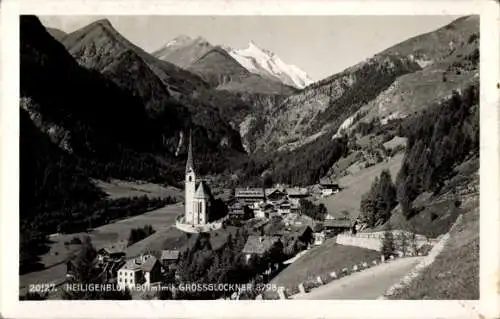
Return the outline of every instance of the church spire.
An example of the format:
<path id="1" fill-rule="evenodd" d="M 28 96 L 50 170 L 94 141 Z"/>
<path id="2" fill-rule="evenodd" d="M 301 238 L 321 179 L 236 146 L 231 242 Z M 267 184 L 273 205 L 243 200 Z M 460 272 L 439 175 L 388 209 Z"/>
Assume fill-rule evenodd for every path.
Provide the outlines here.
<path id="1" fill-rule="evenodd" d="M 190 129 L 189 138 L 188 155 L 186 166 L 186 171 L 188 171 L 190 169 L 194 170 L 193 158 L 192 151 L 192 136 L 191 131 Z"/>

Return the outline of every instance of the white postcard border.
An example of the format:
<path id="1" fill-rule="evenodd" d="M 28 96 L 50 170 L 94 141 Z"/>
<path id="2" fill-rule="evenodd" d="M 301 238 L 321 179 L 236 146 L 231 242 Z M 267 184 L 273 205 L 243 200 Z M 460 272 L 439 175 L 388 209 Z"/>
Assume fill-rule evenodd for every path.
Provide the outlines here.
<path id="1" fill-rule="evenodd" d="M 4 0 L 1 4 L 1 13 L 0 124 L 1 131 L 0 138 L 0 183 L 1 257 L 2 262 L 0 282 L 1 316 L 8 318 L 95 318 L 107 317 L 118 318 L 167 317 L 172 318 L 242 318 L 257 317 L 310 318 L 474 318 L 482 316 L 486 318 L 498 317 L 499 261 L 499 169 L 499 91 L 497 87 L 500 72 L 499 59 L 499 12 L 498 3 L 494 1 L 274 1 L 152 1 L 131 0 L 117 1 L 82 0 L 22 1 Z M 480 249 L 480 301 L 288 301 L 88 301 L 62 301 L 18 302 L 19 184 L 19 25 L 18 16 L 23 14 L 100 15 L 253 15 L 257 14 L 272 15 L 452 15 L 481 14 L 480 46 L 481 50 L 480 85 L 481 102 L 480 119 L 481 128 L 480 167 L 481 242 Z"/>

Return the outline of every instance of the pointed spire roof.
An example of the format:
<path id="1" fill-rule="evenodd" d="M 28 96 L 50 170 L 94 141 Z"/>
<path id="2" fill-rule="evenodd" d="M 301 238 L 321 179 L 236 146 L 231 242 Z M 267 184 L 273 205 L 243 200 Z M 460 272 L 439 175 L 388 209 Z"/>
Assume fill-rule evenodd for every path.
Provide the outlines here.
<path id="1" fill-rule="evenodd" d="M 192 136 L 191 131 L 190 129 L 189 138 L 188 155 L 188 156 L 186 164 L 186 171 L 190 170 L 188 169 L 192 169 L 194 170 L 193 156 L 192 153 Z"/>
<path id="2" fill-rule="evenodd" d="M 206 184 L 205 181 L 201 181 L 199 184 L 194 196 L 194 198 L 199 199 L 203 199 L 210 200 L 211 198 L 211 192 L 209 188 Z"/>

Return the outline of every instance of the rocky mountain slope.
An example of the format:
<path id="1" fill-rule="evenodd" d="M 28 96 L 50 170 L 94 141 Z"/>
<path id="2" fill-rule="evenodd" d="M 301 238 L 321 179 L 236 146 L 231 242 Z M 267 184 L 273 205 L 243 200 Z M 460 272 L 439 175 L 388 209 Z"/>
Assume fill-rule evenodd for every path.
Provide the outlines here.
<path id="1" fill-rule="evenodd" d="M 140 98 L 146 107 L 148 115 L 155 120 L 163 134 L 169 150 L 173 153 L 184 152 L 186 144 L 183 134 L 190 127 L 196 126 L 195 130 L 196 138 L 200 144 L 199 151 L 212 153 L 227 150 L 241 151 L 242 147 L 238 133 L 221 117 L 219 107 L 197 97 L 202 92 L 210 91 L 211 85 L 195 74 L 182 69 L 168 62 L 162 61 L 150 55 L 130 42 L 117 32 L 107 20 L 99 20 L 68 35 L 62 42 L 79 64 L 87 68 L 97 70 L 125 90 Z"/>
<path id="2" fill-rule="evenodd" d="M 354 113 L 362 106 L 373 99 L 382 91 L 388 87 L 400 75 L 410 73 L 420 69 L 419 65 L 407 58 L 391 56 L 378 56 L 361 63 L 340 73 L 313 84 L 297 94 L 288 97 L 283 103 L 273 110 L 271 116 L 267 117 L 264 134 L 260 144 L 257 149 L 267 150 L 279 147 L 292 149 L 315 139 L 321 135 L 333 130 L 337 130 L 341 123 Z"/>
<path id="3" fill-rule="evenodd" d="M 67 33 L 59 29 L 53 28 L 46 28 L 47 32 L 54 38 L 59 41 L 60 41 L 65 37 L 67 36 Z"/>
<path id="4" fill-rule="evenodd" d="M 385 121 L 392 118 L 400 118 L 422 109 L 436 101 L 449 96 L 454 89 L 462 89 L 478 78 L 479 32 L 478 16 L 462 17 L 438 30 L 410 39 L 377 54 L 371 58 L 330 77 L 309 86 L 300 92 L 289 97 L 278 106 L 258 126 L 264 137 L 257 143 L 256 150 L 267 150 L 277 148 L 293 149 L 310 142 L 332 130 L 339 135 L 357 122 L 367 122 L 374 119 Z M 251 127 L 248 134 L 253 135 Z"/>
<path id="5" fill-rule="evenodd" d="M 88 28 L 86 32 L 76 32 L 65 37 L 81 65 L 86 65 L 89 69 L 79 65 L 63 46 L 47 33 L 36 17 L 23 17 L 21 32 L 21 107 L 28 112 L 35 125 L 61 148 L 75 156 L 78 166 L 90 176 L 101 178 L 163 179 L 173 183 L 181 174 L 185 159 L 186 134 L 191 128 L 195 137 L 195 147 L 200 154 L 199 167 L 202 172 L 221 170 L 226 157 L 243 151 L 239 135 L 219 114 L 219 110 L 209 104 L 189 101 L 192 96 L 180 93 L 191 86 L 199 90 L 209 86 L 198 77 L 161 61 L 155 64 L 156 60 L 145 55 L 145 60 L 126 42 L 118 41 L 107 23 L 100 21 Z M 198 82 L 196 86 L 183 81 L 187 78 Z M 167 68 L 172 68 L 175 72 L 166 74 Z M 167 79 L 172 81 L 173 85 L 164 84 Z M 175 78 L 179 74 L 185 78 Z"/>
<path id="6" fill-rule="evenodd" d="M 181 35 L 168 42 L 161 48 L 151 53 L 154 56 L 162 60 L 170 62 L 182 68 L 186 68 L 188 67 L 215 47 L 205 39 L 200 37 L 193 39 L 185 35 Z"/>
<path id="7" fill-rule="evenodd" d="M 230 47 L 224 47 L 225 50 L 237 61 L 248 70 L 253 73 L 258 74 L 271 79 L 277 79 L 286 84 L 301 89 L 314 82 L 305 72 L 294 65 L 289 65 L 285 63 L 274 53 L 259 47 L 254 43 L 250 41 L 247 48 L 243 49 L 234 49 Z"/>
<path id="8" fill-rule="evenodd" d="M 263 172 L 271 172 L 275 182 L 280 182 L 305 185 L 317 183 L 320 177 L 335 175 L 337 162 L 357 152 L 363 155 L 350 161 L 346 167 L 357 167 L 362 169 L 371 163 L 370 157 L 385 158 L 391 156 L 384 147 L 375 147 L 370 140 L 367 146 L 355 146 L 369 134 L 384 138 L 378 144 L 386 142 L 398 134 L 403 119 L 409 115 L 415 115 L 436 105 L 441 105 L 452 96 L 453 91 L 461 92 L 471 87 L 477 87 L 479 80 L 479 30 L 478 17 L 470 16 L 461 18 L 438 30 L 405 41 L 322 81 L 310 85 L 303 90 L 263 108 L 260 114 L 248 114 L 240 124 L 240 132 L 247 148 L 253 152 L 252 158 L 243 161 L 239 167 L 233 168 L 240 180 L 251 181 L 251 175 L 259 176 Z M 418 54 L 402 55 L 411 51 L 413 47 Z M 450 47 L 450 38 L 454 44 Z"/>
<path id="9" fill-rule="evenodd" d="M 462 91 L 466 88 L 479 80 L 479 16 L 469 16 L 457 19 L 448 25 L 435 31 L 412 38 L 388 49 L 381 53 L 408 57 L 420 65 L 422 70 L 399 77 L 392 85 L 363 107 L 355 114 L 361 122 L 366 122 L 376 118 L 384 122 L 390 119 L 402 118 L 424 109 L 431 104 L 450 97 L 452 90 Z M 352 126 L 353 122 L 344 124 L 344 128 Z"/>

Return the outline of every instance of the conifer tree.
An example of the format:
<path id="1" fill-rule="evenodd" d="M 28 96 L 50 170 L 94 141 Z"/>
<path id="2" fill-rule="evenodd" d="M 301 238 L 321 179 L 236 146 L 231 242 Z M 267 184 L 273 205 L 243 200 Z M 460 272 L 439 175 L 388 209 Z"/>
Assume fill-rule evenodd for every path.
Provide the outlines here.
<path id="1" fill-rule="evenodd" d="M 394 236 L 393 235 L 392 228 L 390 224 L 391 223 L 387 223 L 385 227 L 384 233 L 382 241 L 381 253 L 386 259 L 390 257 L 389 256 L 394 254 L 395 250 Z"/>

